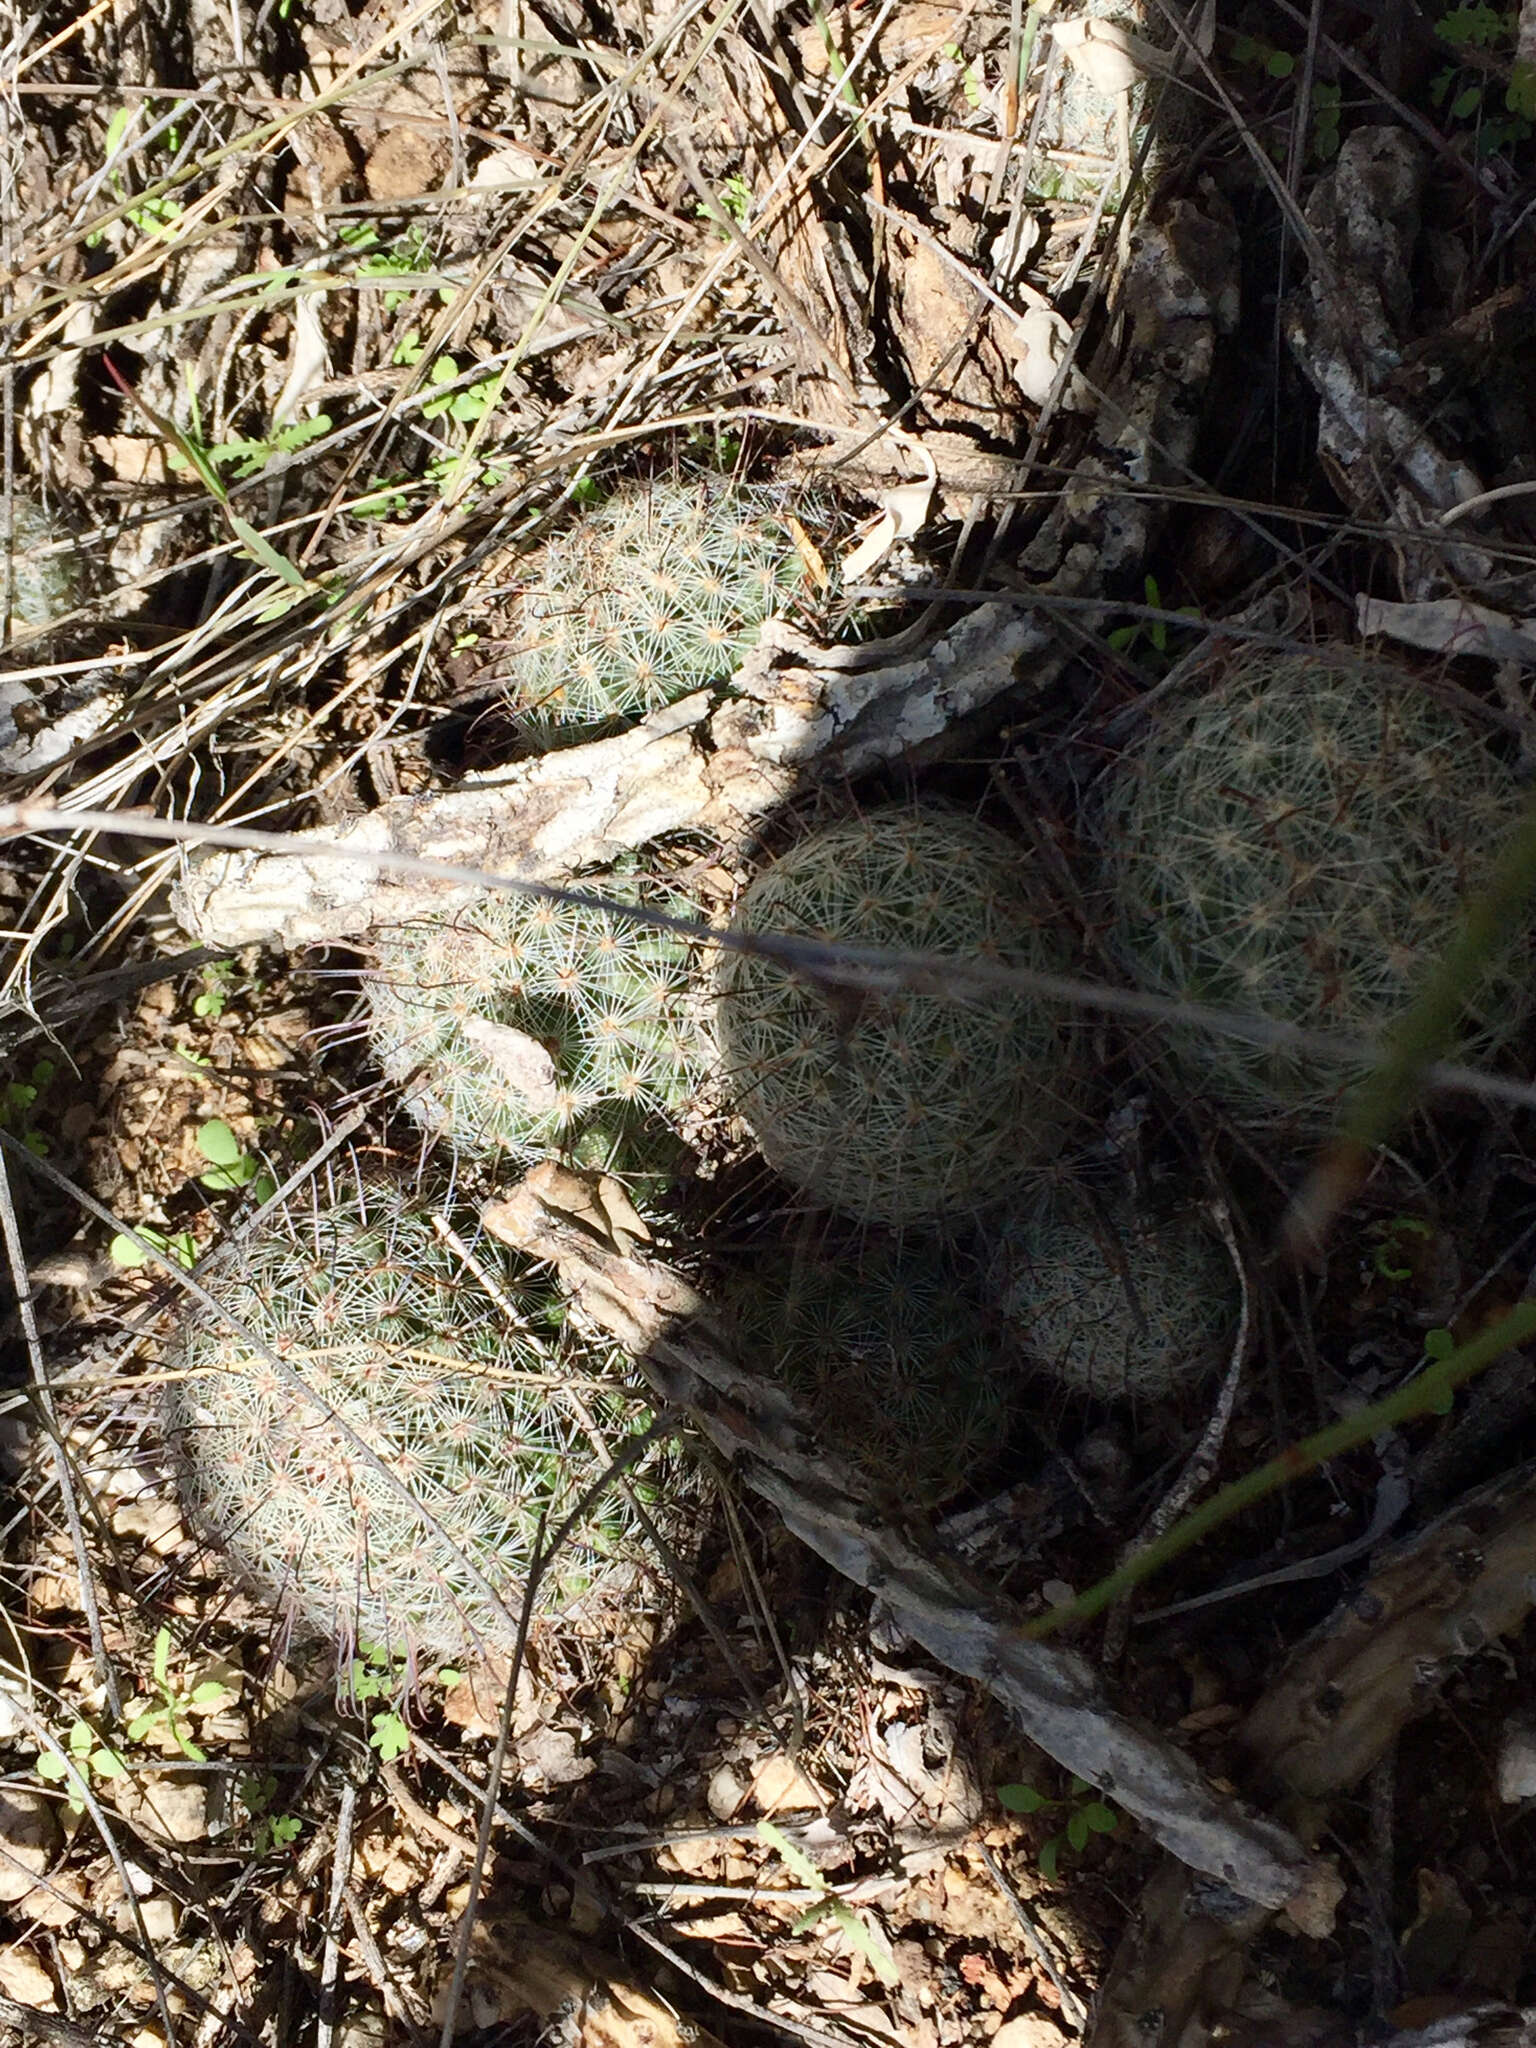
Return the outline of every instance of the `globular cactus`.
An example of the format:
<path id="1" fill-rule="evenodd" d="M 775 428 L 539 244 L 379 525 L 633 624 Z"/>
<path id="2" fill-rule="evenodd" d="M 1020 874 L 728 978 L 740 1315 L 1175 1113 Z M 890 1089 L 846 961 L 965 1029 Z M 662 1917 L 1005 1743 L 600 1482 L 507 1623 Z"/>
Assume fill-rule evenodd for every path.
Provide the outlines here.
<path id="1" fill-rule="evenodd" d="M 1189 1211 L 1156 1218 L 1139 1214 L 1123 1201 L 1102 1211 L 1058 1197 L 1009 1231 L 1001 1257 L 1002 1311 L 1018 1332 L 1027 1354 L 1041 1372 L 1068 1390 L 1107 1400 L 1155 1401 L 1200 1382 L 1226 1361 L 1238 1323 L 1238 1283 L 1229 1255 L 1214 1233 Z"/>
<path id="2" fill-rule="evenodd" d="M 822 1205 L 854 1216 L 897 1221 L 983 1206 L 1057 1151 L 1073 1092 L 1066 1027 L 1058 1013 L 1027 993 L 850 993 L 825 989 L 766 958 L 731 950 L 721 962 L 715 1030 L 727 1094 L 772 1166 Z M 1060 972 L 1070 963 L 1054 933 L 1028 855 L 996 831 L 938 805 L 882 809 L 813 832 L 762 872 L 743 895 L 735 927 L 740 933 L 790 933 L 865 946 L 936 951 Z"/>
<path id="3" fill-rule="evenodd" d="M 496 893 L 457 911 L 385 929 L 376 935 L 377 963 L 367 980 L 372 1045 L 387 1078 L 402 1088 L 405 1107 L 422 1126 L 468 1152 L 533 1157 L 549 1153 L 621 1171 L 653 1169 L 667 1154 L 666 1135 L 690 1107 L 708 1065 L 701 1004 L 690 977 L 691 947 L 669 933 L 633 926 L 601 910 Z M 592 878 L 593 891 L 680 915 L 689 907 L 673 895 L 610 876 Z"/>
<path id="4" fill-rule="evenodd" d="M 47 512 L 36 500 L 19 493 L 12 497 L 9 558 L 0 545 L 0 610 L 12 632 L 49 626 L 81 602 L 81 558 L 72 536 L 57 517 Z M 4 509 L 0 506 L 0 534 L 4 526 Z M 61 552 L 57 546 L 61 541 L 69 543 Z"/>
<path id="5" fill-rule="evenodd" d="M 217 1298 L 299 1376 L 308 1392 L 299 1394 L 248 1341 L 209 1317 L 193 1321 L 180 1337 L 167 1396 L 167 1428 L 189 1513 L 256 1587 L 341 1644 L 376 1643 L 404 1652 L 451 1656 L 478 1642 L 508 1646 L 515 1630 L 477 1581 L 480 1574 L 514 1618 L 519 1614 L 536 1542 L 550 1539 L 607 1463 L 585 1432 L 589 1417 L 621 1443 L 637 1405 L 588 1361 L 563 1356 L 549 1301 L 517 1283 L 495 1247 L 478 1245 L 474 1262 L 503 1296 L 496 1302 L 436 1227 L 427 1208 L 401 1191 L 367 1184 L 333 1185 L 236 1253 L 234 1263 L 209 1282 Z M 568 1612 L 635 1553 L 634 1516 L 617 1488 L 607 1491 L 553 1556 L 536 1593 L 536 1613 Z M 338 1415 L 410 1491 L 405 1498 L 336 1428 Z"/>
<path id="6" fill-rule="evenodd" d="M 828 1251 L 769 1254 L 726 1293 L 726 1320 L 747 1364 L 762 1363 L 785 1387 L 826 1448 L 845 1458 L 881 1492 L 933 1506 L 984 1477 L 1004 1444 L 1023 1380 L 1005 1338 L 966 1285 L 953 1259 L 940 1250 L 867 1244 L 837 1256 Z"/>
<path id="7" fill-rule="evenodd" d="M 1478 887 L 1517 815 L 1513 772 L 1412 676 L 1326 649 L 1298 656 L 1251 651 L 1214 690 L 1160 708 L 1154 728 L 1124 759 L 1112 781 L 1102 819 L 1106 889 L 1113 902 L 1112 945 L 1143 987 L 1171 996 L 1354 1036 L 1377 1038 L 1398 1020 L 1458 928 L 1464 896 Z M 1169 1038 L 1188 1087 L 1212 1095 L 1240 1120 L 1324 1121 L 1358 1070 L 1225 1037 L 1175 1029 Z M 1519 949 L 1470 994 L 1459 1056 L 1486 1058 L 1524 1027 L 1532 1004 L 1529 954 Z"/>
<path id="8" fill-rule="evenodd" d="M 526 733 L 544 746 L 583 738 L 643 714 L 733 672 L 770 614 L 783 608 L 803 579 L 803 567 L 784 515 L 783 492 L 713 479 L 623 486 L 547 541 L 520 599 L 517 646 L 505 681 L 510 709 Z"/>

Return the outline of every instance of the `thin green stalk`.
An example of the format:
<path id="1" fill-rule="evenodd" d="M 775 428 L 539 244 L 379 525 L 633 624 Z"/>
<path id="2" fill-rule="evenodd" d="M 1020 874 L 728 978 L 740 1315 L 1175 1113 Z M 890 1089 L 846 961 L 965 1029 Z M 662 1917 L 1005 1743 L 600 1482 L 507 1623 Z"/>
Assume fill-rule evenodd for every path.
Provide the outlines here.
<path id="1" fill-rule="evenodd" d="M 1426 1368 L 1386 1398 L 1317 1432 L 1221 1490 L 1139 1554 L 1071 1602 L 1055 1608 L 1026 1627 L 1026 1635 L 1037 1639 L 1098 1615 L 1230 1519 L 1291 1482 L 1320 1469 L 1326 1462 L 1366 1443 L 1383 1430 L 1425 1414 L 1448 1412 L 1455 1391 L 1508 1351 L 1536 1335 L 1536 1300 L 1518 1303 L 1499 1323 Z"/>
<path id="2" fill-rule="evenodd" d="M 1460 929 L 1388 1041 L 1383 1056 L 1352 1093 L 1339 1135 L 1328 1145 L 1291 1204 L 1281 1234 L 1295 1254 L 1305 1257 L 1321 1243 L 1333 1218 L 1353 1194 L 1374 1151 L 1415 1104 L 1431 1065 L 1450 1042 L 1469 1000 L 1493 965 L 1524 928 L 1536 885 L 1536 796 L 1531 796 L 1486 888 L 1467 905 Z"/>

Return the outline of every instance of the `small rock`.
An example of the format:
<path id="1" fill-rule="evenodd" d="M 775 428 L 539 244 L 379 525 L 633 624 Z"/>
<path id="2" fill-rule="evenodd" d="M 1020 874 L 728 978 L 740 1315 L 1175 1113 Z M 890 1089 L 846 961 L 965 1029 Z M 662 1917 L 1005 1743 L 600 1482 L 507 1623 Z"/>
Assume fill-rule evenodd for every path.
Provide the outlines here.
<path id="1" fill-rule="evenodd" d="M 794 1761 L 780 1752 L 764 1758 L 754 1769 L 751 1790 L 758 1809 L 764 1814 L 770 1816 L 788 1809 L 824 1807 L 826 1802 L 814 1784 Z"/>
<path id="2" fill-rule="evenodd" d="M 60 1832 L 54 1804 L 41 1793 L 18 1787 L 0 1787 L 0 1847 L 6 1852 L 0 1859 L 0 1903 L 15 1903 L 33 1890 L 33 1880 L 46 1870 L 57 1848 Z"/>
<path id="3" fill-rule="evenodd" d="M 119 1537 L 140 1539 L 154 1555 L 166 1556 L 180 1546 L 185 1536 L 180 1513 L 174 1502 L 149 1499 L 127 1501 L 113 1513 L 111 1524 L 112 1532 Z"/>
<path id="4" fill-rule="evenodd" d="M 34 1888 L 17 1905 L 17 1914 L 28 1918 L 36 1925 L 56 1932 L 73 1925 L 87 1904 L 85 1881 L 76 1872 L 62 1871 L 48 1879 L 46 1885 Z"/>
<path id="5" fill-rule="evenodd" d="M 1500 1799 L 1507 1804 L 1517 1804 L 1536 1795 L 1536 1723 L 1523 1717 L 1511 1717 L 1505 1723 L 1501 1734 L 1497 1766 L 1497 1782 Z"/>
<path id="6" fill-rule="evenodd" d="M 711 1778 L 706 1796 L 709 1809 L 716 1819 L 725 1822 L 732 1821 L 746 1799 L 746 1791 L 735 1771 L 728 1765 L 722 1765 Z"/>
<path id="7" fill-rule="evenodd" d="M 122 1781 L 133 1789 L 125 1795 L 125 1804 L 132 1802 L 135 1823 L 172 1842 L 184 1844 L 205 1840 L 208 1829 L 208 1790 L 204 1784 L 191 1776 L 149 1774 L 139 1781 Z"/>
<path id="8" fill-rule="evenodd" d="M 696 1836 L 690 1833 L 669 1841 L 659 1852 L 658 1860 L 663 1868 L 671 1869 L 685 1876 L 714 1876 L 716 1857 L 720 1847 L 718 1839 L 710 1835 Z"/>
<path id="9" fill-rule="evenodd" d="M 0 1992 L 21 2005 L 36 2011 L 53 2012 L 59 2010 L 54 1982 L 49 1972 L 27 1948 L 11 1947 L 0 1951 Z"/>
<path id="10" fill-rule="evenodd" d="M 176 1902 L 164 1895 L 143 1899 L 139 1908 L 143 1923 L 144 1935 L 151 1945 L 159 1947 L 174 1939 L 178 1922 Z M 129 1936 L 138 1934 L 138 1924 L 127 1901 L 121 1901 L 114 1915 L 114 1922 L 119 1933 Z"/>

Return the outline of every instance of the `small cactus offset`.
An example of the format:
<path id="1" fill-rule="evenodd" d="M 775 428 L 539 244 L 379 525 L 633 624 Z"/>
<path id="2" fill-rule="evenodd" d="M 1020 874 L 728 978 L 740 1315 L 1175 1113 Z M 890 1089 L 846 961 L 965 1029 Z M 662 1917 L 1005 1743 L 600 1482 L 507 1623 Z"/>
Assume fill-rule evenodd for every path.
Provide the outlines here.
<path id="1" fill-rule="evenodd" d="M 983 1308 L 965 1287 L 953 1260 L 940 1251 L 865 1245 L 840 1258 L 827 1252 L 770 1255 L 727 1294 L 726 1315 L 747 1364 L 760 1360 L 780 1380 L 828 1449 L 844 1457 L 883 1493 L 933 1506 L 983 1478 L 1002 1447 L 1023 1379 Z"/>
<path id="2" fill-rule="evenodd" d="M 0 609 L 11 632 L 49 626 L 80 603 L 82 578 L 78 548 L 67 528 L 32 498 L 19 494 L 12 497 L 9 556 L 0 545 Z M 5 510 L 0 506 L 0 535 L 4 529 Z M 57 547 L 61 541 L 69 543 L 61 552 Z"/>
<path id="3" fill-rule="evenodd" d="M 1144 1217 L 1122 1202 L 1101 1213 L 1085 1204 L 1058 1201 L 1042 1208 L 1008 1237 L 1001 1262 L 1004 1279 L 1002 1307 L 1038 1370 L 1068 1390 L 1107 1400 L 1155 1401 L 1198 1383 L 1226 1362 L 1238 1323 L 1238 1286 L 1230 1256 L 1211 1230 L 1189 1212 L 1158 1218 Z"/>
<path id="4" fill-rule="evenodd" d="M 983 1206 L 1055 1153 L 1066 1125 L 1072 1093 L 1066 1028 L 1057 1013 L 1033 997 L 1010 991 L 951 999 L 938 994 L 829 992 L 765 958 L 732 950 L 721 966 L 715 1025 L 725 1087 L 769 1163 L 821 1205 L 856 1217 L 898 1221 Z M 1051 931 L 1027 855 L 999 833 L 939 805 L 881 810 L 815 831 L 766 869 L 745 892 L 735 925 L 740 933 L 798 933 L 833 942 L 939 952 L 1060 972 L 1069 962 Z"/>
<path id="5" fill-rule="evenodd" d="M 514 1297 L 516 1322 L 488 1294 L 416 1200 L 379 1185 L 335 1186 L 238 1253 L 238 1264 L 211 1283 L 218 1300 L 303 1380 L 300 1394 L 248 1340 L 208 1317 L 183 1332 L 167 1397 L 168 1431 L 189 1512 L 255 1586 L 343 1645 L 365 1641 L 416 1654 L 453 1655 L 477 1643 L 510 1643 L 537 1543 L 551 1537 L 607 1463 L 585 1434 L 584 1412 L 622 1441 L 637 1403 L 562 1357 L 548 1302 L 515 1285 L 495 1247 L 477 1246 L 475 1262 Z M 634 1522 L 621 1491 L 611 1487 L 552 1558 L 536 1592 L 536 1614 L 566 1612 L 636 1549 Z M 410 1493 L 402 1494 L 335 1426 L 339 1416 Z M 484 1592 L 483 1577 L 514 1622 Z"/>
<path id="6" fill-rule="evenodd" d="M 1463 899 L 1483 881 L 1517 814 L 1513 772 L 1414 678 L 1397 669 L 1367 667 L 1340 649 L 1284 657 L 1259 649 L 1239 659 L 1223 685 L 1162 711 L 1155 729 L 1126 757 L 1112 783 L 1101 823 L 1107 887 L 1113 899 L 1113 944 L 1140 984 L 1161 994 L 1373 1040 L 1397 1022 L 1458 927 Z M 1189 1030 L 1170 1038 L 1186 1080 L 1244 1120 L 1326 1121 L 1355 1072 L 1295 1052 Z M 1523 950 L 1495 967 L 1469 1002 L 1460 1057 L 1487 1057 L 1511 1041 L 1532 1013 L 1529 955 Z"/>
<path id="7" fill-rule="evenodd" d="M 551 539 L 538 557 L 533 579 L 521 595 L 518 645 L 506 683 L 510 708 L 526 732 L 544 746 L 587 737 L 645 713 L 733 672 L 770 614 L 782 608 L 802 581 L 803 567 L 783 514 L 783 493 L 769 489 L 702 479 L 624 486 Z"/>
<path id="8" fill-rule="evenodd" d="M 645 1171 L 664 1161 L 667 1134 L 690 1107 L 707 1066 L 702 1019 L 690 976 L 692 947 L 670 933 L 638 927 L 604 911 L 497 893 L 444 916 L 397 926 L 377 934 L 378 960 L 367 982 L 372 1044 L 387 1078 L 403 1088 L 405 1108 L 423 1127 L 471 1153 L 533 1157 L 554 1152 L 585 1165 Z M 593 891 L 681 916 L 688 905 L 661 891 L 604 876 L 592 880 Z"/>

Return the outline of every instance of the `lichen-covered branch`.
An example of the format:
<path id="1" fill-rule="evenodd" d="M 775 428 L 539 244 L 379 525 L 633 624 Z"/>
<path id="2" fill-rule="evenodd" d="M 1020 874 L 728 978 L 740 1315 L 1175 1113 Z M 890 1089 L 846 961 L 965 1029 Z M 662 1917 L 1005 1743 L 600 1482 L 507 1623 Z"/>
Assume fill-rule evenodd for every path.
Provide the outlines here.
<path id="1" fill-rule="evenodd" d="M 290 854 L 217 853 L 194 863 L 175 890 L 177 916 L 203 944 L 235 948 L 265 941 L 291 946 L 342 939 L 446 905 L 451 893 L 418 877 L 380 876 L 370 855 L 385 852 L 456 861 L 549 883 L 604 864 L 670 832 L 701 832 L 728 844 L 811 781 L 858 774 L 921 749 L 1021 681 L 1043 688 L 1059 667 L 1040 617 L 1023 607 L 999 603 L 977 608 L 915 658 L 864 668 L 817 662 L 817 650 L 781 623 L 771 622 L 736 680 L 739 693 L 697 691 L 608 739 L 549 753 L 444 793 L 397 798 L 350 822 L 305 836 L 356 853 L 355 861 Z"/>

